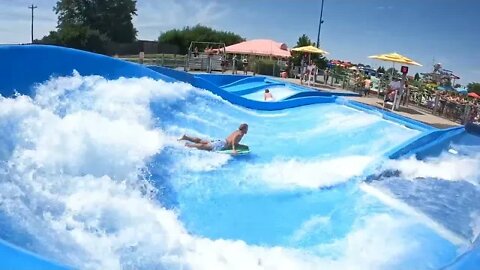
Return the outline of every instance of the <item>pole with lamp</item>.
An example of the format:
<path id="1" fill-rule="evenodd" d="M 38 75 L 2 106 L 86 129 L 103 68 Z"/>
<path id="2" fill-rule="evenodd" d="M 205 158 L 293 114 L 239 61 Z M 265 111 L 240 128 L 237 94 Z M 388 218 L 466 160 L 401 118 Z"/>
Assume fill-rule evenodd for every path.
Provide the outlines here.
<path id="1" fill-rule="evenodd" d="M 317 42 L 316 44 L 317 48 L 319 48 L 320 38 L 321 26 L 323 23 L 324 22 L 322 18 L 323 18 L 323 14 L 324 0 L 322 0 L 321 5 L 320 15 L 319 22 L 317 38 Z"/>

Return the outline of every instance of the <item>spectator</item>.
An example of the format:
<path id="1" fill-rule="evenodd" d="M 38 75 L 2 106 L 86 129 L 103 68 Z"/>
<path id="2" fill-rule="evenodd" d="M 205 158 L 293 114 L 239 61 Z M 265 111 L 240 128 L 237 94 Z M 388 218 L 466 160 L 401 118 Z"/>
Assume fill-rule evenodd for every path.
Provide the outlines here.
<path id="1" fill-rule="evenodd" d="M 328 84 L 328 80 L 330 75 L 330 69 L 328 68 L 326 68 L 324 72 L 324 84 L 326 85 Z"/>
<path id="2" fill-rule="evenodd" d="M 307 75 L 306 79 L 308 80 L 307 83 L 307 85 L 310 85 L 310 82 L 313 81 L 313 85 L 315 82 L 316 66 L 312 60 L 310 60 L 309 65 L 307 67 Z"/>
<path id="3" fill-rule="evenodd" d="M 246 76 L 248 72 L 248 61 L 247 57 L 244 57 L 242 61 L 244 73 Z"/>
<path id="4" fill-rule="evenodd" d="M 395 77 L 389 85 L 386 93 L 384 99 L 383 107 L 385 107 L 386 103 L 389 102 L 394 102 L 395 100 L 395 96 L 400 92 L 401 88 L 401 83 L 399 79 Z M 392 107 L 395 106 L 395 104 L 393 104 Z"/>
<path id="5" fill-rule="evenodd" d="M 195 58 L 196 57 L 197 57 L 199 53 L 198 51 L 198 47 L 195 46 L 193 54 Z"/>
<path id="6" fill-rule="evenodd" d="M 366 76 L 364 80 L 364 96 L 368 96 L 369 93 L 371 88 L 371 81 L 370 76 Z"/>
<path id="7" fill-rule="evenodd" d="M 303 81 L 307 71 L 307 61 L 306 54 L 304 54 L 301 59 L 300 70 L 300 83 L 303 84 Z"/>
<path id="8" fill-rule="evenodd" d="M 232 58 L 232 74 L 237 74 L 237 69 L 236 71 L 237 66 L 237 62 L 238 60 L 236 54 L 234 54 Z"/>
<path id="9" fill-rule="evenodd" d="M 211 58 L 213 54 L 213 48 L 212 48 L 208 46 L 207 46 L 205 50 L 205 52 L 207 55 L 207 73 L 211 73 L 212 69 L 211 71 L 212 63 Z"/>
<path id="10" fill-rule="evenodd" d="M 221 66 L 222 74 L 224 73 L 227 65 L 227 61 L 225 60 L 225 56 L 223 55 L 221 55 L 219 59 L 221 63 L 220 62 Z"/>

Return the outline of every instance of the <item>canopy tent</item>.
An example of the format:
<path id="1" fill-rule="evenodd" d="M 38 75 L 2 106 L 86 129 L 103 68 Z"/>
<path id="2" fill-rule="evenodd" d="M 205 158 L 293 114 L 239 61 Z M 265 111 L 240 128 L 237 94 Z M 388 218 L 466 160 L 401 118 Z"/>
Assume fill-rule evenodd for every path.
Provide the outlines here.
<path id="1" fill-rule="evenodd" d="M 464 87 L 459 87 L 455 88 L 456 91 L 460 93 L 466 94 L 468 91 L 468 89 Z"/>
<path id="2" fill-rule="evenodd" d="M 473 92 L 471 92 L 467 94 L 469 95 L 467 96 L 475 98 L 480 99 L 480 95 L 477 94 Z"/>
<path id="3" fill-rule="evenodd" d="M 444 91 L 455 91 L 455 89 L 451 86 L 446 85 L 444 86 L 439 86 L 438 85 L 437 90 Z"/>
<path id="4" fill-rule="evenodd" d="M 345 68 L 348 68 L 354 65 L 349 61 L 335 60 L 330 60 L 327 64 L 329 67 L 338 66 Z"/>
<path id="5" fill-rule="evenodd" d="M 291 56 L 291 55 L 286 44 L 277 42 L 272 40 L 261 39 L 252 40 L 243 42 L 228 46 L 225 49 L 226 53 L 235 54 L 241 54 L 252 55 L 265 56 L 287 58 Z"/>

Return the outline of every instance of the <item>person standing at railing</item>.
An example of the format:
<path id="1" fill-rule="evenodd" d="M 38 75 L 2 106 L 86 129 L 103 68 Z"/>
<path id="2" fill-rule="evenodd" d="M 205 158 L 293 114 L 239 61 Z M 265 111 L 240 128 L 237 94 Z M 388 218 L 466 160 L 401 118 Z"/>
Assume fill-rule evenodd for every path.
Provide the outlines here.
<path id="1" fill-rule="evenodd" d="M 302 56 L 300 66 L 300 82 L 302 85 L 304 80 L 307 72 L 307 61 L 306 54 Z"/>
<path id="2" fill-rule="evenodd" d="M 242 61 L 242 62 L 244 73 L 246 76 L 248 72 L 248 60 L 246 56 L 245 56 Z"/>
<path id="3" fill-rule="evenodd" d="M 207 73 L 211 73 L 212 69 L 211 71 L 212 65 L 211 60 L 213 53 L 213 48 L 212 48 L 208 46 L 207 46 L 205 50 L 205 52 L 207 55 Z"/>
<path id="4" fill-rule="evenodd" d="M 224 55 L 221 55 L 219 59 L 220 61 L 221 66 L 221 70 L 222 74 L 224 73 L 227 65 L 227 62 Z"/>
<path id="5" fill-rule="evenodd" d="M 312 60 L 310 60 L 309 65 L 307 67 L 307 85 L 310 86 L 310 83 L 312 80 L 314 85 L 315 84 L 316 70 L 316 66 Z"/>
<path id="6" fill-rule="evenodd" d="M 238 60 L 236 54 L 234 54 L 232 58 L 232 74 L 237 74 L 237 62 Z"/>
<path id="7" fill-rule="evenodd" d="M 328 84 L 328 80 L 330 75 L 330 69 L 328 68 L 327 67 L 324 71 L 324 84 L 326 85 Z"/>

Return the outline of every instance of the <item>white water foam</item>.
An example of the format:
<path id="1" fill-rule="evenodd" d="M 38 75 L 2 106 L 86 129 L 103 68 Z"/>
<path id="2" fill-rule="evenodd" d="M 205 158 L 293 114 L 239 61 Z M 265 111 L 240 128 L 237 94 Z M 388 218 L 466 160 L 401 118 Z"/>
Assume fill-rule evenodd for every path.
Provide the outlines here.
<path id="1" fill-rule="evenodd" d="M 268 112 L 263 112 L 251 110 L 246 108 L 235 105 L 231 103 L 228 103 L 230 107 L 232 110 L 241 111 L 241 112 L 252 116 L 264 118 L 280 118 L 285 117 L 289 115 L 289 112 L 284 110 L 280 111 Z"/>
<path id="2" fill-rule="evenodd" d="M 467 244 L 468 240 L 461 236 L 452 232 L 422 213 L 409 206 L 405 203 L 398 200 L 386 190 L 380 190 L 372 186 L 363 183 L 359 186 L 362 190 L 375 197 L 391 207 L 416 218 L 418 220 L 436 232 L 443 237 L 456 245 L 461 246 Z"/>
<path id="3" fill-rule="evenodd" d="M 479 210 L 471 213 L 470 216 L 471 221 L 470 224 L 469 224 L 472 229 L 472 236 L 473 241 L 472 242 L 479 238 L 480 236 L 480 210 Z"/>
<path id="4" fill-rule="evenodd" d="M 253 165 L 247 169 L 249 173 L 264 181 L 270 186 L 274 188 L 286 188 L 288 189 L 301 187 L 306 188 L 315 188 L 332 186 L 349 180 L 353 177 L 361 175 L 364 169 L 369 165 L 373 158 L 368 156 L 347 156 L 343 157 L 301 160 L 299 159 L 277 160 L 267 164 Z"/>
<path id="5" fill-rule="evenodd" d="M 369 114 L 360 114 L 360 118 L 358 112 L 352 114 L 348 114 L 335 112 L 328 112 L 315 122 L 312 122 L 312 128 L 307 130 L 299 131 L 291 131 L 287 133 L 281 133 L 277 135 L 277 137 L 287 139 L 300 138 L 304 138 L 304 139 L 318 136 L 325 133 L 342 133 L 347 131 L 351 131 L 355 129 L 365 128 L 383 120 L 377 116 Z"/>
<path id="6" fill-rule="evenodd" d="M 331 221 L 329 216 L 313 216 L 306 221 L 301 224 L 299 228 L 295 231 L 291 237 L 291 241 L 296 242 L 298 242 L 309 235 L 314 232 L 318 232 L 318 230 L 327 227 L 331 226 Z"/>
<path id="7" fill-rule="evenodd" d="M 389 216 L 369 217 L 346 236 L 332 245 L 320 246 L 318 250 L 336 248 L 335 256 L 329 251 L 320 256 L 308 251 L 276 247 L 263 247 L 247 245 L 242 241 L 212 240 L 188 234 L 175 211 L 166 209 L 151 197 L 145 189 L 156 192 L 142 173 L 151 157 L 163 151 L 167 145 L 176 145 L 174 138 L 152 125 L 155 121 L 149 108 L 151 100 L 158 100 L 168 109 L 168 103 L 184 99 L 194 88 L 184 84 L 170 84 L 150 79 L 122 79 L 111 81 L 95 76 L 83 77 L 76 74 L 70 77 L 52 79 L 38 88 L 38 93 L 34 100 L 24 96 L 0 100 L 1 153 L 0 196 L 0 212 L 12 222 L 16 233 L 28 236 L 28 248 L 80 269 L 319 269 L 381 269 L 389 269 L 408 253 L 418 251 L 412 243 L 402 239 L 408 232 L 408 226 Z M 354 157 L 346 160 L 316 161 L 303 167 L 313 174 L 326 173 L 329 177 L 319 177 L 304 183 L 302 179 L 295 179 L 303 186 L 312 187 L 324 185 L 331 178 L 341 181 L 360 172 L 362 165 L 350 172 L 336 174 L 331 167 L 349 163 L 367 163 L 367 157 Z M 188 155 L 197 156 L 195 162 L 203 162 L 201 167 L 218 166 L 224 162 L 217 154 L 207 159 L 197 151 L 185 150 Z M 280 182 L 291 184 L 285 175 L 279 175 L 267 168 L 266 175 L 270 179 L 279 176 Z M 281 162 L 275 167 L 290 166 L 297 171 L 301 161 Z M 189 163 L 188 158 L 180 162 Z"/>
<path id="8" fill-rule="evenodd" d="M 287 87 L 271 87 L 273 88 L 268 88 L 273 96 L 274 100 L 272 101 L 280 101 L 286 98 L 295 94 L 299 93 L 300 92 Z M 242 96 L 245 97 L 245 98 L 263 102 L 264 100 L 264 90 L 259 90 L 259 91 L 249 94 Z"/>
<path id="9" fill-rule="evenodd" d="M 396 219 L 388 214 L 376 214 L 354 224 L 354 229 L 344 238 L 339 239 L 333 242 L 316 247 L 318 252 L 328 254 L 334 258 L 337 257 L 349 258 L 346 260 L 330 261 L 325 269 L 346 269 L 350 270 L 363 269 L 412 269 L 410 268 L 401 266 L 407 255 L 411 252 L 421 252 L 422 248 L 419 241 L 410 236 L 402 235 L 403 232 L 409 229 L 416 224 L 411 220 Z"/>
<path id="10" fill-rule="evenodd" d="M 388 169 L 396 169 L 400 171 L 403 177 L 410 179 L 425 177 L 439 178 L 444 180 L 455 181 L 466 181 L 478 186 L 480 183 L 480 171 L 477 169 L 480 168 L 480 155 L 468 156 L 451 155 L 444 152 L 441 156 L 424 160 L 417 160 L 414 156 L 407 159 L 397 160 L 390 160 L 386 162 L 385 167 Z"/>

